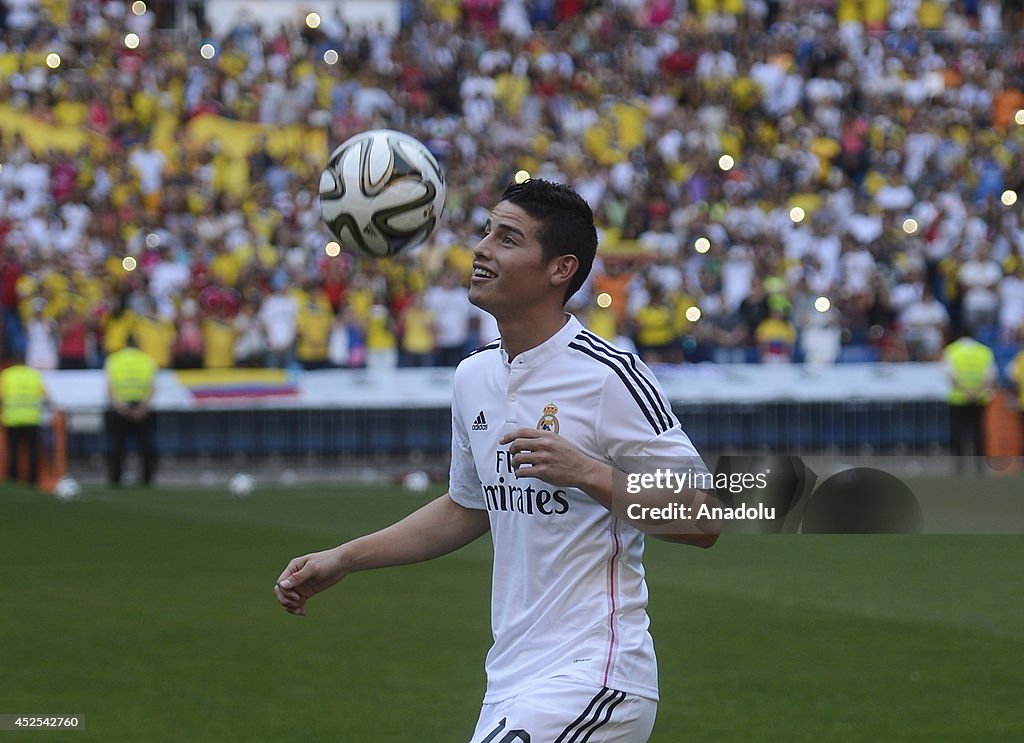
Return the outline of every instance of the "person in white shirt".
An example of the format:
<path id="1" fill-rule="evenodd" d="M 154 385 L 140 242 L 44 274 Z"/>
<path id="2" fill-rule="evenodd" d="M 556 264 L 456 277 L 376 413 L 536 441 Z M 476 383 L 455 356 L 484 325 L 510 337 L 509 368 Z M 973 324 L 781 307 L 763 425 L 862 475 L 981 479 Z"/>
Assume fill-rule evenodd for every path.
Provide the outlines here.
<path id="1" fill-rule="evenodd" d="M 140 145 L 129 154 L 128 162 L 138 177 L 141 190 L 143 194 L 153 194 L 162 190 L 164 177 L 168 164 L 166 156 L 158 148 Z"/>
<path id="2" fill-rule="evenodd" d="M 1024 262 L 1018 262 L 1014 273 L 1004 276 L 998 284 L 997 290 L 1000 302 L 999 317 L 999 323 L 1001 336 L 1008 341 L 1012 341 L 1016 336 L 1018 329 L 1024 326 Z"/>
<path id="3" fill-rule="evenodd" d="M 930 287 L 924 283 L 921 298 L 908 306 L 899 316 L 899 324 L 912 361 L 934 361 L 939 359 L 946 342 L 946 337 L 950 324 L 950 316 L 944 305 L 936 299 Z"/>
<path id="4" fill-rule="evenodd" d="M 428 289 L 424 299 L 426 307 L 435 315 L 436 352 L 435 366 L 456 366 L 464 358 L 469 337 L 472 309 L 466 288 L 461 284 L 458 272 L 451 268 L 445 268 L 439 276 L 438 284 Z"/>
<path id="5" fill-rule="evenodd" d="M 275 595 L 288 612 L 303 616 L 308 600 L 354 571 L 424 561 L 452 552 L 490 531 L 493 539 L 492 612 L 493 645 L 486 660 L 488 685 L 472 743 L 501 740 L 644 743 L 653 728 L 658 696 L 657 669 L 646 609 L 647 595 L 642 558 L 645 532 L 679 543 L 710 547 L 718 537 L 720 522 L 709 517 L 679 518 L 656 524 L 635 514 L 627 483 L 651 456 L 704 468 L 653 375 L 639 359 L 608 344 L 564 312 L 565 303 L 587 278 L 596 252 L 597 236 L 590 207 L 572 188 L 533 178 L 508 187 L 491 212 L 474 254 L 470 301 L 495 316 L 502 337 L 465 359 L 456 370 L 453 403 L 452 459 L 449 492 L 392 526 L 328 550 L 294 558 L 276 580 Z M 684 486 L 678 493 L 651 492 L 644 505 L 680 504 L 697 514 L 716 501 L 703 490 Z"/>
<path id="6" fill-rule="evenodd" d="M 26 323 L 26 339 L 25 364 L 37 370 L 52 370 L 58 368 L 58 341 L 57 324 L 53 319 L 43 314 L 47 302 L 41 298 L 35 298 L 32 302 L 31 316 Z"/>
<path id="7" fill-rule="evenodd" d="M 7 7 L 6 23 L 8 28 L 23 31 L 28 31 L 37 23 L 39 0 L 4 0 L 4 3 Z"/>
<path id="8" fill-rule="evenodd" d="M 1003 277 L 1003 272 L 999 263 L 992 258 L 990 245 L 986 242 L 979 245 L 976 255 L 962 264 L 957 276 L 963 296 L 963 323 L 973 332 L 995 323 L 998 317 L 999 303 L 998 286 Z"/>
<path id="9" fill-rule="evenodd" d="M 282 288 L 275 287 L 270 295 L 262 303 L 258 316 L 267 339 L 268 348 L 267 363 L 270 367 L 287 368 L 292 362 L 297 329 L 298 305 L 295 298 L 285 293 Z"/>

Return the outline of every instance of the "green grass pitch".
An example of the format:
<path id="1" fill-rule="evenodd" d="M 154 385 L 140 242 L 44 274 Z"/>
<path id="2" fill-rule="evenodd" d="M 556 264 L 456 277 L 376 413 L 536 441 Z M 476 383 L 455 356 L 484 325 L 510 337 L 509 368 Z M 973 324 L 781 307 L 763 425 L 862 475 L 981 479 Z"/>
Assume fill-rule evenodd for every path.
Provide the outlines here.
<path id="1" fill-rule="evenodd" d="M 81 500 L 69 504 L 4 484 L 0 502 L 0 714 L 83 714 L 86 729 L 75 733 L 0 733 L 0 739 L 95 741 L 337 741 L 371 743 L 468 740 L 484 689 L 483 658 L 489 644 L 490 544 L 486 538 L 434 563 L 355 575 L 310 603 L 307 618 L 290 617 L 276 604 L 272 583 L 290 558 L 384 526 L 427 501 L 392 489 L 340 487 L 261 489 L 242 501 L 224 489 L 86 490 Z M 649 540 L 647 560 L 653 636 L 659 653 L 662 696 L 653 742 L 700 741 L 1024 741 L 1020 675 L 1024 659 L 1024 536 L 726 536 L 708 552 Z"/>

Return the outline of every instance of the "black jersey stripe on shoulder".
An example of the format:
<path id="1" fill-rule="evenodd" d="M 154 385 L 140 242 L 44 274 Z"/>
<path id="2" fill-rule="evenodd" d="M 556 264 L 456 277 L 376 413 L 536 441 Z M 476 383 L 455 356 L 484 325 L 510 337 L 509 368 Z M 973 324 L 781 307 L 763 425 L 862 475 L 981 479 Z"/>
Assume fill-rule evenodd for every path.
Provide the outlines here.
<path id="1" fill-rule="evenodd" d="M 476 349 L 471 352 L 467 357 L 474 355 L 487 350 L 491 350 L 496 349 L 500 347 L 500 339 L 498 339 Z"/>
<path id="2" fill-rule="evenodd" d="M 596 351 L 604 354 L 619 363 L 627 374 L 634 380 L 655 413 L 666 429 L 673 427 L 676 423 L 676 419 L 662 396 L 651 381 L 642 373 L 636 365 L 636 355 L 621 350 L 608 343 L 603 339 L 588 331 L 583 331 L 576 337 L 586 342 Z"/>
<path id="3" fill-rule="evenodd" d="M 636 364 L 637 358 L 636 354 L 630 353 L 615 347 L 599 336 L 590 331 L 585 329 L 579 335 L 588 340 L 595 349 L 604 349 L 609 355 L 621 360 L 627 366 L 627 370 L 635 378 L 640 386 L 649 394 L 648 398 L 653 406 L 655 406 L 666 423 L 667 427 L 671 428 L 677 421 L 671 409 L 654 385 L 639 369 Z"/>
<path id="4" fill-rule="evenodd" d="M 667 427 L 654 416 L 649 406 L 642 397 L 639 391 L 620 365 L 613 360 L 590 347 L 574 340 L 567 345 L 572 348 L 594 359 L 610 368 L 621 380 L 654 430 L 657 436 L 667 430 Z"/>

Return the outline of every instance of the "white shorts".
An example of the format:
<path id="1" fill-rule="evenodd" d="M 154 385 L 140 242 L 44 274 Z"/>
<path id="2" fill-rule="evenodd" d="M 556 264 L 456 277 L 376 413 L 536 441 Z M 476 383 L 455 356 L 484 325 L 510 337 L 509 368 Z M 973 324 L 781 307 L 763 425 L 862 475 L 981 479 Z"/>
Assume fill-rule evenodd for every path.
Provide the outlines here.
<path id="1" fill-rule="evenodd" d="M 657 704 L 655 700 L 607 688 L 598 688 L 570 678 L 560 677 L 539 682 L 517 696 L 500 702 L 483 706 L 471 743 L 646 743 L 654 726 Z"/>

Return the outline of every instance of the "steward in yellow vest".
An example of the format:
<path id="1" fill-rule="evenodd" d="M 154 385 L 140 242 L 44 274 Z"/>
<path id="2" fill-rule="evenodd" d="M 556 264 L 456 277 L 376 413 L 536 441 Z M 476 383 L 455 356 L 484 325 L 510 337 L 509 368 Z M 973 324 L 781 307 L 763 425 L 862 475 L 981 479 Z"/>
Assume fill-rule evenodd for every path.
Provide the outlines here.
<path id="1" fill-rule="evenodd" d="M 109 405 L 106 415 L 106 426 L 108 442 L 108 472 L 110 484 L 115 487 L 121 484 L 126 443 L 129 435 L 137 440 L 142 462 L 142 483 L 150 485 L 156 472 L 157 457 L 155 435 L 156 417 L 151 407 L 151 400 L 154 392 L 157 369 L 156 362 L 137 347 L 134 337 L 129 336 L 125 347 L 109 355 L 105 364 L 107 379 Z"/>
<path id="2" fill-rule="evenodd" d="M 1016 388 L 1018 399 L 1018 403 L 1021 426 L 1021 431 L 1024 432 L 1024 350 L 1020 350 L 1014 357 L 1010 364 L 1008 372 L 1010 379 Z M 1024 329 L 1022 329 L 1020 336 L 1022 341 L 1024 341 Z M 1024 450 L 1023 448 L 1020 455 L 1024 456 Z"/>
<path id="3" fill-rule="evenodd" d="M 945 348 L 944 359 L 951 384 L 949 403 L 950 445 L 952 454 L 957 458 L 958 469 L 963 469 L 968 462 L 962 457 L 974 456 L 979 458 L 985 456 L 984 410 L 993 397 L 997 370 L 992 350 L 972 337 L 969 333 L 964 333 Z M 982 470 L 982 459 L 977 459 L 978 469 Z"/>
<path id="4" fill-rule="evenodd" d="M 24 354 L 19 354 L 14 364 L 0 372 L 0 421 L 5 429 L 8 449 L 7 477 L 12 481 L 17 479 L 19 450 L 28 447 L 30 467 L 30 481 L 33 485 L 38 479 L 39 459 L 39 435 L 44 406 L 49 403 L 42 376 L 38 370 L 24 365 Z"/>

